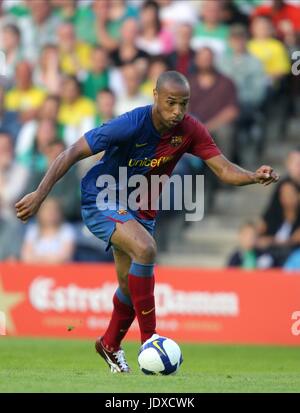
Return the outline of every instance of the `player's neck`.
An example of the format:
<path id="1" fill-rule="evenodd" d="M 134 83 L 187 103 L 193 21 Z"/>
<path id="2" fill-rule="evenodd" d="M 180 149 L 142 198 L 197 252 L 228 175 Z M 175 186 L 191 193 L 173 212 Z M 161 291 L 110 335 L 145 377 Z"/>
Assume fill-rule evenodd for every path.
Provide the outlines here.
<path id="1" fill-rule="evenodd" d="M 166 133 L 168 129 L 163 124 L 160 120 L 159 115 L 157 111 L 155 105 L 154 107 L 153 105 L 151 114 L 152 120 L 152 122 L 154 127 L 159 134 L 162 135 Z"/>

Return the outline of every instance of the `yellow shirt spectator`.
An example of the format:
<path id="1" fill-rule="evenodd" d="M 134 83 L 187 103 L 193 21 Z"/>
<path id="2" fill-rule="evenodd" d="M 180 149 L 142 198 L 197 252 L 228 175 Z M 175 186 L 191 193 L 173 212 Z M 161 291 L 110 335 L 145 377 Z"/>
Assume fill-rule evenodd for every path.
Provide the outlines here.
<path id="1" fill-rule="evenodd" d="M 87 98 L 83 97 L 79 97 L 74 103 L 69 103 L 63 102 L 60 107 L 58 117 L 58 122 L 66 125 L 70 125 L 74 126 L 79 125 L 84 117 L 90 117 L 88 116 L 94 117 L 96 113 L 95 105 L 93 101 Z"/>
<path id="2" fill-rule="evenodd" d="M 79 70 L 89 70 L 91 67 L 91 55 L 92 47 L 85 43 L 76 43 L 74 54 L 66 52 L 60 51 L 60 67 L 63 73 L 70 75 L 76 75 Z"/>
<path id="3" fill-rule="evenodd" d="M 140 89 L 141 93 L 142 93 L 146 96 L 152 98 L 153 94 L 153 89 L 155 88 L 155 84 L 150 80 L 146 80 L 141 86 Z"/>
<path id="4" fill-rule="evenodd" d="M 32 87 L 27 90 L 13 89 L 7 92 L 5 98 L 5 108 L 9 111 L 20 111 L 20 112 L 32 109 L 38 108 L 43 102 L 46 96 L 46 92 L 39 88 L 35 87 Z"/>
<path id="5" fill-rule="evenodd" d="M 253 39 L 248 42 L 248 46 L 249 52 L 258 58 L 262 63 L 267 74 L 271 76 L 282 75 L 288 74 L 290 71 L 290 61 L 286 50 L 283 44 L 279 41 L 275 39 L 270 38 L 268 39 L 261 39 L 259 40 Z"/>

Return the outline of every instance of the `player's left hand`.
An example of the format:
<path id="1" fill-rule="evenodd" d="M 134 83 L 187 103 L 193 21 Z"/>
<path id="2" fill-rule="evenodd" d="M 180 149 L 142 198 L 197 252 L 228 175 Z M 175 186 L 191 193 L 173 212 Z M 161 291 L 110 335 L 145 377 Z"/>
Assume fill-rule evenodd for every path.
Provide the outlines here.
<path id="1" fill-rule="evenodd" d="M 269 185 L 274 182 L 277 182 L 279 179 L 279 175 L 274 171 L 272 167 L 266 165 L 262 165 L 259 169 L 258 168 L 254 175 L 254 179 L 256 183 L 262 184 L 265 186 Z"/>

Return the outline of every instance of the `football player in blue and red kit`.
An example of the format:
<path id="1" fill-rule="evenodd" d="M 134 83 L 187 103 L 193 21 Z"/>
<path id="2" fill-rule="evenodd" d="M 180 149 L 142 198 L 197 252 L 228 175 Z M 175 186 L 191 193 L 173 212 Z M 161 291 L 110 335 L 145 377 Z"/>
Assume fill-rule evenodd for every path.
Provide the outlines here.
<path id="1" fill-rule="evenodd" d="M 167 71 L 160 76 L 154 90 L 154 104 L 132 110 L 88 132 L 75 143 L 60 154 L 50 167 L 36 191 L 27 195 L 16 204 L 17 217 L 24 221 L 35 214 L 55 183 L 65 174 L 74 163 L 99 152 L 104 152 L 103 157 L 90 169 L 82 180 L 82 216 L 85 223 L 92 233 L 107 243 L 107 249 L 112 245 L 119 286 L 113 297 L 113 310 L 110 322 L 104 334 L 96 340 L 96 349 L 108 364 L 112 372 L 130 372 L 121 343 L 136 316 L 139 324 L 142 344 L 156 333 L 156 322 L 153 272 L 156 254 L 156 246 L 153 237 L 156 211 L 147 207 L 134 210 L 123 206 L 119 196 L 121 188 L 119 172 L 120 167 L 126 168 L 128 180 L 133 175 L 143 175 L 149 182 L 152 175 L 170 175 L 181 156 L 187 152 L 201 158 L 223 183 L 239 186 L 258 183 L 267 185 L 280 179 L 270 166 L 263 165 L 255 172 L 247 171 L 232 163 L 223 156 L 203 124 L 186 113 L 190 96 L 190 88 L 187 79 L 181 74 L 175 71 Z M 115 196 L 107 208 L 102 208 L 99 195 L 105 188 L 99 180 L 104 175 L 114 178 Z"/>

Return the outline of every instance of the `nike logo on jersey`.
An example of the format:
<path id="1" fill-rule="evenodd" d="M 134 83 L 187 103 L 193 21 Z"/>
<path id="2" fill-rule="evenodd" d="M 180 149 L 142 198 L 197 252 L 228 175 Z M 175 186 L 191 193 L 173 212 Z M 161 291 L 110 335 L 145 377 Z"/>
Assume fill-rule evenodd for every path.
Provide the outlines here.
<path id="1" fill-rule="evenodd" d="M 153 308 L 148 311 L 142 310 L 142 315 L 147 315 L 152 312 L 155 308 L 154 306 Z"/>
<path id="2" fill-rule="evenodd" d="M 146 146 L 148 143 L 145 143 L 139 144 L 137 142 L 136 147 L 138 148 Z"/>

